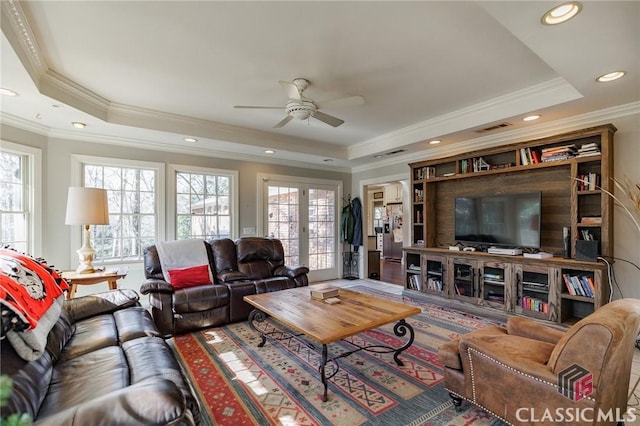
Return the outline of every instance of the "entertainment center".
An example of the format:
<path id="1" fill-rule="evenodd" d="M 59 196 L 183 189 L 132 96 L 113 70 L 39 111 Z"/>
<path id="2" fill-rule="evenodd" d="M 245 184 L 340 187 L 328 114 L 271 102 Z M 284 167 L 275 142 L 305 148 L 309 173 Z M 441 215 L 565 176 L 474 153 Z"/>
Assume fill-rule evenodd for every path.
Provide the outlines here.
<path id="1" fill-rule="evenodd" d="M 405 291 L 411 294 L 429 294 L 458 300 L 510 313 L 516 313 L 561 324 L 571 324 L 608 302 L 610 292 L 607 265 L 596 258 L 613 256 L 613 200 L 605 191 L 613 192 L 613 138 L 616 128 L 608 124 L 554 136 L 475 151 L 464 155 L 422 161 L 410 164 L 412 197 L 411 245 L 403 248 L 406 282 Z M 563 236 L 569 236 L 568 244 L 563 249 Z M 554 257 L 545 257 L 538 251 L 551 253 Z"/>

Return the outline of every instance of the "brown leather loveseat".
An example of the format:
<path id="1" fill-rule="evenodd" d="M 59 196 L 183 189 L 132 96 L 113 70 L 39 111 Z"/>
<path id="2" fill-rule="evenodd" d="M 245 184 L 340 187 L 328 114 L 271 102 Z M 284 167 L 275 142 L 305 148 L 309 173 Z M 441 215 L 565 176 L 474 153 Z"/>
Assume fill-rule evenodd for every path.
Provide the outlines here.
<path id="1" fill-rule="evenodd" d="M 162 425 L 187 425 L 200 424 L 200 411 L 190 386 L 184 377 L 171 349 L 153 324 L 150 315 L 138 302 L 138 295 L 132 290 L 122 289 L 63 301 L 61 315 L 48 333 L 45 351 L 36 359 L 28 361 L 20 356 L 6 338 L 1 339 L 1 373 L 9 376 L 13 383 L 11 395 L 2 409 L 2 418 L 14 414 L 28 414 L 39 425 L 131 425 L 135 424 Z"/>
<path id="2" fill-rule="evenodd" d="M 201 285 L 184 288 L 174 288 L 165 278 L 156 245 L 146 246 L 144 253 L 145 281 L 141 287 L 141 293 L 149 295 L 152 315 L 155 323 L 159 330 L 166 335 L 180 334 L 198 329 L 246 320 L 252 307 L 243 300 L 244 295 L 258 294 L 308 285 L 308 268 L 300 266 L 286 266 L 282 243 L 277 238 L 245 237 L 235 241 L 226 238 L 204 241 L 213 277 L 213 284 Z"/>
<path id="3" fill-rule="evenodd" d="M 509 317 L 506 328 L 491 326 L 468 333 L 442 346 L 439 350 L 439 356 L 444 368 L 445 387 L 450 393 L 456 406 L 466 399 L 510 423 L 519 425 L 548 424 L 614 425 L 637 417 L 640 413 L 627 412 L 627 397 L 633 353 L 640 326 L 640 300 L 628 298 L 610 302 L 563 332 L 522 317 Z"/>

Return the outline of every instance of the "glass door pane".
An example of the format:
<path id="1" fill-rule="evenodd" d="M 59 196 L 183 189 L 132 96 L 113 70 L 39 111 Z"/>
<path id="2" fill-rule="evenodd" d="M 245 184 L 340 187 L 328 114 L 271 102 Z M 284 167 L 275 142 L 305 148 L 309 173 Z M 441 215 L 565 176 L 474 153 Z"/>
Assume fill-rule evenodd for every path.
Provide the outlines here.
<path id="1" fill-rule="evenodd" d="M 295 187 L 275 186 L 269 185 L 267 189 L 268 196 L 267 201 L 267 236 L 278 239 L 282 242 L 285 254 L 285 265 L 302 265 L 300 257 L 299 226 L 299 211 L 300 193 L 299 189 Z"/>

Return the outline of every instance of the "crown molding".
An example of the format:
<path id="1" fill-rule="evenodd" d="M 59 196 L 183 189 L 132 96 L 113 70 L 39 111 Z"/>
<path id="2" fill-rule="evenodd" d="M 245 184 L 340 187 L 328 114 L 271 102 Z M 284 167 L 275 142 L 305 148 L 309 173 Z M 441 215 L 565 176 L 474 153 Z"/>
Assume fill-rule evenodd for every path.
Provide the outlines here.
<path id="1" fill-rule="evenodd" d="M 426 150 L 406 154 L 386 160 L 351 168 L 352 173 L 364 172 L 384 166 L 403 164 L 436 158 L 442 158 L 462 154 L 473 151 L 505 145 L 518 142 L 542 138 L 594 126 L 608 123 L 617 119 L 640 114 L 640 101 L 600 110 L 594 111 L 525 128 L 508 131 L 498 134 L 484 136 L 444 146 L 433 147 Z"/>
<path id="2" fill-rule="evenodd" d="M 2 30 L 9 42 L 20 59 L 31 78 L 38 87 L 40 77 L 46 73 L 47 69 L 46 61 L 42 56 L 42 51 L 39 45 L 22 6 L 20 1 L 12 0 L 4 0 L 1 2 L 1 24 Z"/>
<path id="3" fill-rule="evenodd" d="M 350 146 L 349 151 L 349 159 L 354 159 L 396 147 L 430 139 L 467 129 L 471 129 L 510 117 L 581 98 L 581 94 L 563 78 L 559 77 L 554 79 L 477 104 L 412 125 Z"/>

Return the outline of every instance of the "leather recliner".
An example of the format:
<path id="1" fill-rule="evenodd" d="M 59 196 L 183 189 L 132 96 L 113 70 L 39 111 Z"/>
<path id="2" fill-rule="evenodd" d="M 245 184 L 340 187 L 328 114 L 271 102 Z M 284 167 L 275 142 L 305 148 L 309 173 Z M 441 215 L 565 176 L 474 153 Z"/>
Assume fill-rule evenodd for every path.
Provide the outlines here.
<path id="1" fill-rule="evenodd" d="M 444 384 L 458 407 L 464 398 L 512 424 L 573 424 L 614 425 L 625 420 L 627 397 L 633 353 L 640 328 L 640 300 L 628 298 L 614 301 L 603 306 L 565 331 L 552 328 L 522 317 L 509 317 L 506 327 L 489 326 L 466 334 L 442 346 L 439 350 L 439 356 L 444 368 Z"/>
<path id="2" fill-rule="evenodd" d="M 145 247 L 144 254 L 145 280 L 140 289 L 141 293 L 149 295 L 152 315 L 157 328 L 166 335 L 180 334 L 198 329 L 246 320 L 252 307 L 242 299 L 246 295 L 257 294 L 308 285 L 308 268 L 301 266 L 284 266 L 284 250 L 280 241 L 276 239 L 256 237 L 244 237 L 235 241 L 225 238 L 204 241 L 213 275 L 214 284 L 175 289 L 165 280 L 156 246 L 152 245 Z"/>

